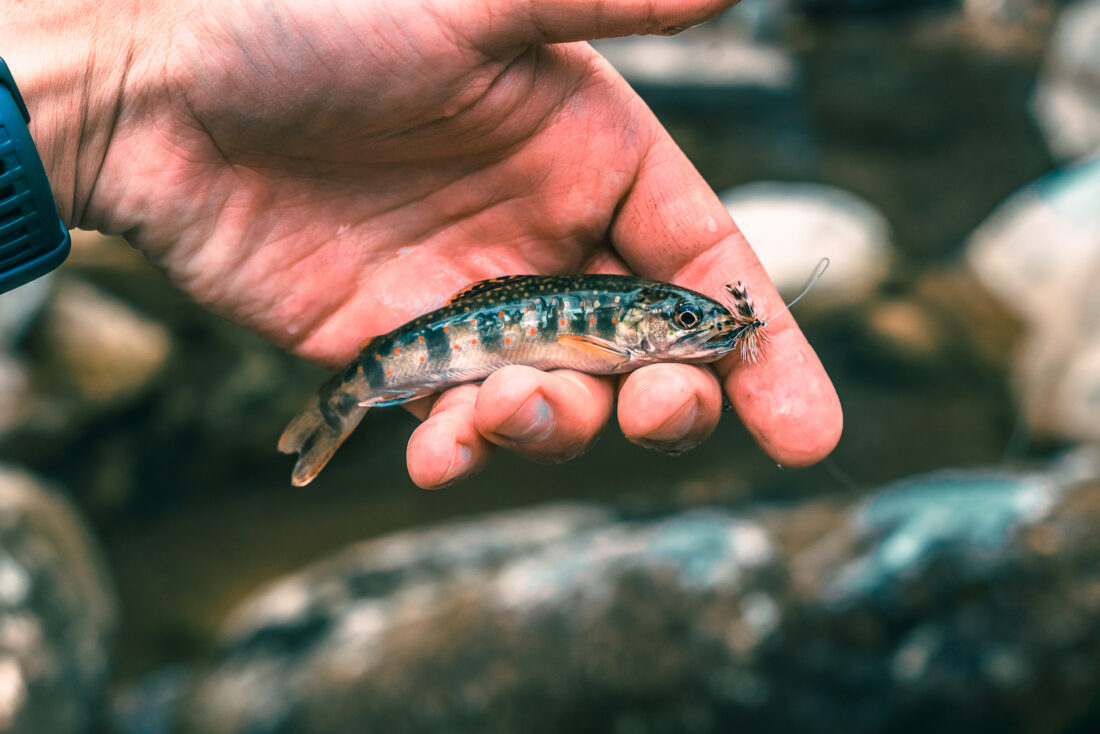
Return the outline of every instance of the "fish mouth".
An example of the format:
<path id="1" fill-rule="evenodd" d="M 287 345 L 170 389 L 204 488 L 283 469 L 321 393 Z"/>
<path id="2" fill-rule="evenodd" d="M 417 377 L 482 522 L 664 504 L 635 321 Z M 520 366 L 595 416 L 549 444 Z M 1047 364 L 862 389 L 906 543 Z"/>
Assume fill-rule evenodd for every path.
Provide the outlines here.
<path id="1" fill-rule="evenodd" d="M 713 334 L 704 342 L 704 346 L 709 349 L 720 352 L 724 352 L 731 351 L 736 348 L 738 338 L 740 333 L 738 329 L 734 328 L 718 330 Z"/>
<path id="2" fill-rule="evenodd" d="M 680 349 L 693 349 L 714 354 L 720 354 L 735 349 L 739 332 L 736 327 L 732 327 L 723 329 L 715 326 L 709 326 L 704 329 L 679 338 L 676 343 L 676 347 Z"/>

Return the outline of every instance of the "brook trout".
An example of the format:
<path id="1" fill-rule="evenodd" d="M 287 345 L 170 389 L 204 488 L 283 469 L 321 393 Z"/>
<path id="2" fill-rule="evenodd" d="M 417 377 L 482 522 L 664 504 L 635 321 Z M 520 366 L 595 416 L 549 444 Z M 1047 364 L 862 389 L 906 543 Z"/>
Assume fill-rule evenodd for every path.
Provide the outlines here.
<path id="1" fill-rule="evenodd" d="M 283 433 L 277 446 L 282 453 L 298 453 L 291 483 L 300 487 L 312 481 L 370 408 L 398 405 L 462 383 L 481 380 L 506 365 L 526 365 L 541 369 L 569 368 L 593 374 L 621 374 L 655 362 L 707 363 L 739 347 L 744 360 L 756 362 L 767 336 L 743 285 L 728 286 L 732 309 L 703 294 L 671 284 L 620 275 L 515 276 L 479 281 L 456 294 L 446 305 L 370 341 L 348 366 L 325 383 Z"/>

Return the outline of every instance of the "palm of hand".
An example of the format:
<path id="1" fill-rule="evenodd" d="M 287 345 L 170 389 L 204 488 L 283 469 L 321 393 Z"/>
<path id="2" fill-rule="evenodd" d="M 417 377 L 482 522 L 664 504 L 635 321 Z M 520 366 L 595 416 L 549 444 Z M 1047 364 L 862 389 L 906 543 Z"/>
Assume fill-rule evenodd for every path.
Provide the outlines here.
<path id="1" fill-rule="evenodd" d="M 318 18 L 315 8 L 257 2 L 229 17 L 209 18 L 176 36 L 166 76 L 180 85 L 170 89 L 172 113 L 154 140 L 142 143 L 149 177 L 160 180 L 148 192 L 137 242 L 198 300 L 308 357 L 332 364 L 347 361 L 367 335 L 383 332 L 435 306 L 467 282 L 502 273 L 575 271 L 596 261 L 606 270 L 606 235 L 614 211 L 638 170 L 640 134 L 613 118 L 623 101 L 637 104 L 588 46 L 512 47 L 487 55 L 449 19 L 426 16 L 424 8 L 401 4 L 349 7 Z M 351 13 L 376 19 L 364 43 L 363 26 Z M 293 37 L 274 32 L 281 25 L 298 29 Z"/>

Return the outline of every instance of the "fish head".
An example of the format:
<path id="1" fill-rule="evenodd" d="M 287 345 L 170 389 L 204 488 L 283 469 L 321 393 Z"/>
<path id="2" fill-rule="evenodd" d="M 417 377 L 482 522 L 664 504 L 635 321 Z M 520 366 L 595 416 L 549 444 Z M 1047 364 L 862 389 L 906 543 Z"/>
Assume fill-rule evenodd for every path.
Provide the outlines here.
<path id="1" fill-rule="evenodd" d="M 635 349 L 655 359 L 689 362 L 709 362 L 736 348 L 743 331 L 737 317 L 724 305 L 704 295 L 686 289 L 670 288 L 647 294 L 636 302 L 638 309 L 633 327 L 636 337 Z"/>

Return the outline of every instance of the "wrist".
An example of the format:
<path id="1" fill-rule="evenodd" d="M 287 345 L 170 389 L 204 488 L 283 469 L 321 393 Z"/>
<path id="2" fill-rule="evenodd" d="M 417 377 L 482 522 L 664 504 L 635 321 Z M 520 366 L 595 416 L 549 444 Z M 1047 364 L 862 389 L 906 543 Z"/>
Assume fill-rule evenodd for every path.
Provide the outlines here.
<path id="1" fill-rule="evenodd" d="M 31 117 L 29 129 L 45 168 L 61 218 L 68 228 L 81 224 L 116 122 L 132 54 L 132 44 L 104 21 L 113 12 L 117 18 L 121 9 L 105 2 L 98 5 L 80 0 L 37 0 L 33 3 L 8 3 L 0 32 L 0 50 L 19 88 Z"/>

